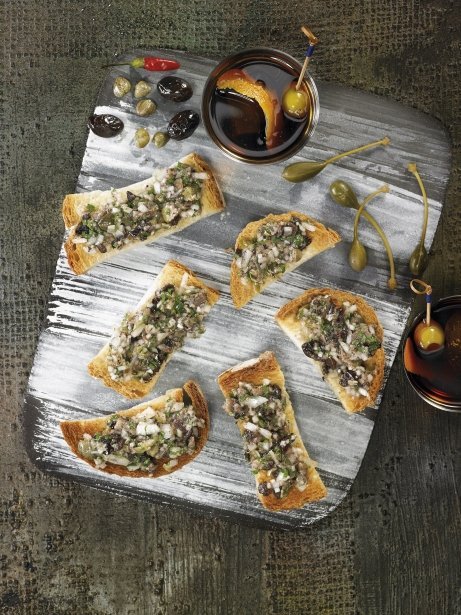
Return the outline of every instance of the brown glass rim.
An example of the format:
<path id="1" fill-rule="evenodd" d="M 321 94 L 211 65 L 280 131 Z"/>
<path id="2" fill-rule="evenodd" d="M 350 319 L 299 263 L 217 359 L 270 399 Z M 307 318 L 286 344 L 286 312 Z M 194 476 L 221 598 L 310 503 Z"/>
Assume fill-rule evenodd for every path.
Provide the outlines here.
<path id="1" fill-rule="evenodd" d="M 423 401 L 438 409 L 445 411 L 457 413 L 461 413 L 461 399 L 458 401 L 451 401 L 446 403 L 438 402 L 430 397 L 412 374 L 405 369 L 404 356 L 404 352 L 407 339 L 416 326 L 425 316 L 425 311 L 424 311 L 415 316 L 410 325 L 404 338 L 402 346 L 402 359 L 404 371 L 408 381 L 414 390 Z M 452 305 L 458 305 L 461 309 L 461 295 L 454 295 L 442 298 L 431 307 L 434 312 L 438 309 Z"/>
<path id="2" fill-rule="evenodd" d="M 221 151 L 234 160 L 251 164 L 270 164 L 285 160 L 293 156 L 302 149 L 315 130 L 318 123 L 320 107 L 318 91 L 315 82 L 309 73 L 305 74 L 304 81 L 311 92 L 314 103 L 311 121 L 307 123 L 304 132 L 298 141 L 283 151 L 266 158 L 245 156 L 237 153 L 229 149 L 221 142 L 212 128 L 209 116 L 209 103 L 211 95 L 214 90 L 216 81 L 221 73 L 247 58 L 267 60 L 268 56 L 283 62 L 292 70 L 300 72 L 302 67 L 300 63 L 288 53 L 271 48 L 262 48 L 247 49 L 226 57 L 214 68 L 208 77 L 203 90 L 201 109 L 203 122 L 208 135 Z"/>

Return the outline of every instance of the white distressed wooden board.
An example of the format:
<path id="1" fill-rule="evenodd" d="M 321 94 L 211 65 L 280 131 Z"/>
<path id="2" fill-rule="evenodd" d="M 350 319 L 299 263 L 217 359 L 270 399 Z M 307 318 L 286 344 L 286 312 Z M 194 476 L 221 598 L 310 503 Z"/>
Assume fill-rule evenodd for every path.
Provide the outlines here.
<path id="1" fill-rule="evenodd" d="M 77 189 L 83 191 L 120 187 L 149 176 L 153 168 L 167 166 L 193 150 L 210 161 L 227 200 L 226 213 L 205 220 L 176 235 L 120 255 L 80 277 L 72 275 L 62 251 L 58 261 L 45 328 L 41 336 L 25 400 L 24 411 L 28 452 L 38 467 L 98 488 L 268 527 L 297 528 L 312 523 L 334 510 L 345 496 L 358 471 L 373 428 L 376 410 L 370 409 L 359 415 L 347 415 L 317 372 L 278 328 L 273 317 L 278 308 L 308 287 L 330 286 L 355 292 L 366 298 L 376 311 L 385 330 L 386 378 L 398 348 L 410 308 L 408 258 L 419 238 L 423 210 L 417 183 L 405 169 L 409 161 L 417 162 L 431 201 L 426 247 L 431 245 L 441 211 L 450 165 L 450 150 L 445 131 L 436 120 L 389 100 L 328 83 L 318 83 L 321 109 L 318 128 L 306 147 L 293 160 L 320 160 L 336 153 L 389 135 L 393 145 L 339 161 L 306 184 L 290 184 L 279 177 L 286 163 L 262 166 L 247 165 L 227 159 L 208 139 L 202 124 L 189 140 L 170 143 L 160 151 L 151 145 L 140 151 L 131 143 L 135 129 L 144 124 L 152 133 L 163 128 L 178 109 L 200 110 L 200 97 L 206 78 L 216 62 L 205 58 L 169 52 L 183 64 L 177 73 L 193 84 L 194 98 L 182 104 L 167 103 L 154 91 L 159 111 L 148 119 L 135 116 L 131 97 L 119 101 L 110 94 L 115 75 L 126 75 L 134 82 L 143 77 L 154 84 L 163 75 L 119 67 L 108 72 L 100 93 L 95 113 L 113 112 L 125 121 L 125 131 L 115 139 L 100 139 L 90 132 Z M 85 366 L 103 345 L 127 309 L 135 305 L 169 257 L 183 262 L 222 294 L 206 323 L 206 332 L 199 340 L 191 340 L 175 355 L 150 398 L 193 378 L 201 384 L 209 403 L 211 422 L 209 441 L 197 459 L 169 477 L 157 479 L 123 479 L 98 472 L 72 455 L 59 431 L 59 421 L 110 413 L 134 405 L 89 376 Z M 327 487 L 327 498 L 297 511 L 272 513 L 262 508 L 255 494 L 254 479 L 244 459 L 241 440 L 233 420 L 222 411 L 223 400 L 215 381 L 219 372 L 269 349 L 273 350 L 282 366 L 302 437 Z M 323 253 L 266 290 L 241 311 L 234 310 L 228 288 L 231 257 L 226 251 L 244 225 L 267 214 L 293 209 L 305 212 L 339 231 L 344 240 L 336 249 Z M 391 186 L 391 194 L 377 199 L 369 208 L 387 232 L 396 258 L 399 288 L 393 295 L 386 290 L 387 264 L 380 241 L 368 225 L 361 226 L 361 238 L 369 248 L 369 267 L 358 275 L 346 263 L 355 212 L 339 208 L 328 195 L 329 184 L 338 177 L 351 183 L 361 198 L 385 182 Z M 128 56 L 157 54 L 139 50 Z"/>

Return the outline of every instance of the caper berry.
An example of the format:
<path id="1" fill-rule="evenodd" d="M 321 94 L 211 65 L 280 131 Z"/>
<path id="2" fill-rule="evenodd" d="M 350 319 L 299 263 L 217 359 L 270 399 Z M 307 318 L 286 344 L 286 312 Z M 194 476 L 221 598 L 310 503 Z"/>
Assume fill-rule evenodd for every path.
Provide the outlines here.
<path id="1" fill-rule="evenodd" d="M 145 99 L 138 102 L 136 106 L 136 113 L 141 116 L 145 117 L 150 115 L 156 111 L 156 106 L 155 102 L 149 99 Z"/>
<path id="2" fill-rule="evenodd" d="M 113 89 L 114 94 L 117 98 L 121 98 L 128 93 L 131 89 L 131 83 L 127 78 L 119 76 L 114 80 Z"/>
<path id="3" fill-rule="evenodd" d="M 144 128 L 140 128 L 136 130 L 134 137 L 134 141 L 135 145 L 139 148 L 143 148 L 148 144 L 150 140 L 150 136 L 148 131 Z"/>
<path id="4" fill-rule="evenodd" d="M 148 95 L 151 91 L 152 90 L 152 86 L 144 80 L 140 80 L 136 85 L 135 87 L 134 94 L 135 98 L 139 99 L 144 97 Z"/>
<path id="5" fill-rule="evenodd" d="M 155 133 L 152 140 L 156 147 L 160 148 L 166 145 L 170 138 L 168 134 L 160 131 Z"/>

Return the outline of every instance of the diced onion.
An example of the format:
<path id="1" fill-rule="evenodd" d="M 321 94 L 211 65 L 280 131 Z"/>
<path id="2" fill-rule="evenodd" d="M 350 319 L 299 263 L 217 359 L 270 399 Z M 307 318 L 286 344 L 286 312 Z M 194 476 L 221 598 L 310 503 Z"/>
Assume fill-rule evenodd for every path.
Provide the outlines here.
<path id="1" fill-rule="evenodd" d="M 251 397 L 246 400 L 245 401 L 245 405 L 253 409 L 258 407 L 262 405 L 268 401 L 269 400 L 265 397 L 261 396 L 257 396 L 255 397 Z"/>

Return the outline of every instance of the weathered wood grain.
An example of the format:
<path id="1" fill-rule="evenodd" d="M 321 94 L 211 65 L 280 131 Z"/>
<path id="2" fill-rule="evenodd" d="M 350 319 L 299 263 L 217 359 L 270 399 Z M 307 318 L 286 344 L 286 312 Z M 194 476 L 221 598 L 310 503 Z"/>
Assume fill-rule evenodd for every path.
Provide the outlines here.
<path id="1" fill-rule="evenodd" d="M 453 138 L 454 169 L 428 275 L 438 279 L 437 296 L 461 291 L 460 137 L 458 115 L 461 104 L 460 53 L 457 31 L 461 22 L 456 2 L 433 0 L 383 2 L 361 0 L 322 2 L 284 2 L 236 0 L 232 20 L 226 3 L 161 1 L 156 3 L 20 0 L 1 3 L 0 31 L 2 36 L 0 178 L 4 198 L 0 207 L 0 353 L 2 437 L 0 441 L 0 608 L 2 613 L 57 614 L 218 613 L 417 615 L 432 613 L 455 615 L 461 612 L 460 587 L 459 441 L 460 425 L 458 418 L 428 409 L 408 388 L 396 363 L 370 446 L 352 492 L 332 517 L 304 532 L 288 535 L 255 531 L 87 490 L 40 474 L 24 455 L 20 408 L 62 236 L 59 204 L 62 194 L 74 190 L 86 138 L 83 127 L 94 102 L 100 78 L 98 67 L 115 52 L 137 45 L 180 47 L 196 52 L 222 54 L 254 44 L 273 44 L 300 55 L 305 44 L 298 39 L 297 25 L 307 20 L 322 39 L 315 56 L 315 75 L 392 97 L 441 118 Z"/>

